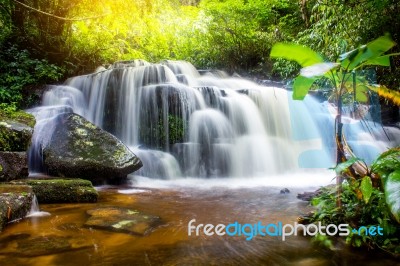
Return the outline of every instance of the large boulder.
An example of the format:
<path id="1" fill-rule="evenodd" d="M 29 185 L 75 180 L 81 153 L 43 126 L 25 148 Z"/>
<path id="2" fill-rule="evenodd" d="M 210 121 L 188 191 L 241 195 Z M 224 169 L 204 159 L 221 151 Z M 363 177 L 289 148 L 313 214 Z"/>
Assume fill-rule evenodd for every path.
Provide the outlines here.
<path id="1" fill-rule="evenodd" d="M 88 179 L 97 184 L 108 182 L 118 182 L 125 178 L 129 174 L 140 168 L 142 164 L 139 158 L 133 153 L 119 140 L 109 133 L 97 127 L 82 117 L 72 113 L 65 113 L 57 116 L 55 120 L 54 130 L 49 141 L 47 141 L 43 148 L 43 158 L 45 167 L 50 175 L 56 176 Z"/>
<path id="2" fill-rule="evenodd" d="M 35 118 L 31 115 L 22 111 L 16 112 L 7 112 L 0 110 L 0 151 L 27 151 L 31 141 L 33 130 L 35 123 Z"/>
<path id="3" fill-rule="evenodd" d="M 28 169 L 27 152 L 4 152 L 0 151 L 0 182 L 6 182 L 17 179 L 22 179 L 28 177 Z"/>

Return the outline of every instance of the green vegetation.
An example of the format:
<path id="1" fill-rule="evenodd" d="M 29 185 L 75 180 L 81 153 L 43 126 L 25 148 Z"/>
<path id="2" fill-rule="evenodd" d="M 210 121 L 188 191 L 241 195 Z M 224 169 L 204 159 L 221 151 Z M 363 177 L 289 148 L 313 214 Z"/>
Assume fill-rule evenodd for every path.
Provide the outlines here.
<path id="1" fill-rule="evenodd" d="M 4 103 L 0 104 L 0 121 L 4 121 L 11 120 L 30 126 L 30 127 L 34 127 L 36 123 L 35 117 L 32 115 L 23 111 L 18 111 L 16 106 L 13 104 L 7 104 Z"/>
<path id="2" fill-rule="evenodd" d="M 313 199 L 312 203 L 317 209 L 310 222 L 320 222 L 324 225 L 346 223 L 352 228 L 376 226 L 383 228 L 383 235 L 356 234 L 352 232 L 346 239 L 347 244 L 357 247 L 379 248 L 393 254 L 400 254 L 400 198 L 399 194 L 400 182 L 400 148 L 394 148 L 380 155 L 372 164 L 369 168 L 359 159 L 355 158 L 338 166 L 336 170 L 346 177 L 342 187 L 344 192 L 340 195 L 343 208 L 338 208 L 335 203 L 337 196 L 334 189 L 330 188 L 324 189 L 322 194 Z M 336 239 L 328 236 L 318 235 L 315 241 L 331 248 Z M 354 175 L 354 169 L 358 169 L 356 177 Z"/>
<path id="3" fill-rule="evenodd" d="M 328 60 L 333 60 L 341 54 L 388 32 L 392 35 L 395 42 L 400 40 L 400 7 L 396 0 L 365 0 L 360 4 L 358 0 L 343 1 L 331 0 L 305 0 L 301 1 L 279 0 L 198 0 L 194 1 L 178 0 L 149 0 L 143 1 L 103 0 L 96 1 L 80 0 L 65 1 L 43 0 L 0 0 L 0 7 L 0 91 L 0 101 L 6 103 L 15 102 L 18 108 L 31 104 L 30 96 L 34 85 L 58 81 L 72 75 L 91 72 L 99 65 L 106 65 L 119 60 L 144 59 L 151 62 L 155 62 L 165 59 L 187 60 L 200 68 L 220 68 L 234 72 L 278 78 L 292 78 L 299 68 L 294 64 L 289 64 L 283 60 L 271 60 L 268 55 L 272 46 L 277 42 L 295 42 L 319 51 L 326 55 Z M 378 71 L 378 81 L 390 88 L 399 88 L 400 59 L 392 59 L 392 68 Z"/>
<path id="4" fill-rule="evenodd" d="M 159 118 L 158 122 L 155 126 L 147 125 L 143 126 L 139 128 L 140 142 L 149 147 L 161 150 L 166 150 L 176 143 L 180 143 L 184 142 L 186 131 L 187 126 L 184 120 L 178 116 L 172 114 L 168 114 L 167 121 L 164 121 L 162 114 Z M 153 121 L 147 121 L 151 123 Z"/>
<path id="5" fill-rule="evenodd" d="M 169 114 L 168 117 L 168 139 L 167 139 L 166 132 L 163 125 L 162 121 L 160 119 L 158 126 L 159 136 L 161 136 L 160 142 L 162 146 L 163 145 L 167 142 L 171 145 L 176 144 L 174 143 L 184 142 L 185 134 L 185 130 L 187 126 L 183 120 L 178 116 L 173 115 Z"/>
<path id="6" fill-rule="evenodd" d="M 16 45 L 9 46 L 8 48 L 6 43 L 6 48 L 0 51 L 0 102 L 9 104 L 13 106 L 21 107 L 30 103 L 30 98 L 23 98 L 23 89 L 36 84 L 56 82 L 55 81 L 62 77 L 62 68 L 53 64 L 51 64 L 45 59 L 37 59 L 32 57 L 28 50 L 19 50 Z M 0 109 L 4 109 L 5 105 L 1 104 Z"/>

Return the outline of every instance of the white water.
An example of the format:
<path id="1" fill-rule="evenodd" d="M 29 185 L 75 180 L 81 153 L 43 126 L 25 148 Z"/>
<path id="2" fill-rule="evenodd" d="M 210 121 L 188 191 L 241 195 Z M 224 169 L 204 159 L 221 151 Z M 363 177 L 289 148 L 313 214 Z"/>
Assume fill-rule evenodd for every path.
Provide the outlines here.
<path id="1" fill-rule="evenodd" d="M 180 189 L 191 188 L 205 190 L 221 187 L 230 189 L 262 187 L 293 188 L 305 188 L 313 190 L 325 185 L 332 184 L 336 182 L 333 178 L 332 172 L 327 169 L 315 169 L 313 170 L 303 170 L 293 173 L 281 174 L 273 176 L 264 177 L 260 176 L 259 177 L 231 178 L 210 178 L 205 181 L 204 178 L 184 178 L 169 180 L 155 179 L 141 176 L 133 175 L 130 176 L 130 183 L 133 187 L 144 188 L 169 189 Z M 142 191 L 141 189 L 133 189 L 132 193 L 146 192 L 146 190 Z M 130 190 L 125 190 L 117 191 L 120 193 L 130 194 Z"/>
<path id="2" fill-rule="evenodd" d="M 29 212 L 26 216 L 27 217 L 38 217 L 49 216 L 52 215 L 48 212 L 40 211 L 40 210 L 38 202 L 36 195 L 34 195 L 32 201 L 31 208 Z"/>
<path id="3" fill-rule="evenodd" d="M 31 110 L 39 120 L 30 153 L 31 170 L 43 171 L 43 166 L 38 168 L 43 142 L 50 139 L 52 125 L 57 122 L 56 115 L 63 112 L 74 112 L 83 116 L 95 124 L 115 135 L 134 151 L 143 162 L 144 167 L 132 175 L 160 179 L 178 179 L 177 183 L 200 178 L 213 178 L 208 183 L 230 183 L 234 180 L 240 184 L 242 179 L 248 184 L 264 180 L 268 185 L 273 178 L 279 185 L 295 182 L 291 177 L 301 178 L 302 184 L 319 182 L 310 177 L 310 171 L 305 176 L 303 169 L 325 169 L 334 165 L 335 149 L 333 134 L 333 116 L 330 105 L 326 103 L 320 103 L 308 95 L 304 101 L 292 101 L 291 92 L 280 88 L 261 86 L 247 80 L 236 78 L 223 78 L 212 75 L 200 75 L 194 67 L 186 62 L 165 61 L 160 64 L 150 64 L 143 61 L 130 61 L 115 64 L 108 69 L 102 69 L 94 74 L 70 78 L 65 86 L 51 86 L 43 99 L 43 107 Z M 388 142 L 380 125 L 372 122 L 366 122 L 367 128 L 359 121 L 349 119 L 345 129 L 347 140 L 359 157 L 364 158 L 369 162 L 380 152 L 391 146 L 399 144 L 400 129 L 392 128 L 388 131 L 393 138 Z M 217 177 L 230 177 L 218 181 Z"/>

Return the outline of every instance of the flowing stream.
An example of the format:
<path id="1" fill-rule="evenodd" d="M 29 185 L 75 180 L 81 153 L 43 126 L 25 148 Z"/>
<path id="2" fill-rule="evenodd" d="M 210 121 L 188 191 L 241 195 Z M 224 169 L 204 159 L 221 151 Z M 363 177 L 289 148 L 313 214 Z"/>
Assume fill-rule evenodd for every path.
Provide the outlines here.
<path id="1" fill-rule="evenodd" d="M 51 216 L 27 218 L 17 223 L 8 226 L 0 236 L 0 265 L 7 265 L 134 265 L 307 265 L 397 265 L 395 260 L 388 259 L 386 255 L 375 252 L 359 252 L 338 246 L 332 251 L 312 245 L 310 239 L 303 236 L 292 236 L 283 241 L 280 237 L 268 236 L 257 236 L 247 242 L 244 236 L 188 236 L 188 222 L 196 218 L 196 223 L 227 224 L 237 221 L 241 223 L 255 223 L 259 221 L 266 223 L 293 223 L 298 216 L 310 210 L 306 203 L 296 199 L 296 193 L 315 188 L 290 188 L 290 193 L 280 195 L 280 187 L 250 186 L 240 188 L 221 186 L 216 183 L 206 186 L 175 183 L 169 186 L 167 182 L 160 180 L 164 184 L 147 183 L 152 187 L 129 187 L 121 188 L 103 187 L 99 189 L 100 197 L 96 204 L 41 204 L 43 211 L 51 212 Z M 106 206 L 117 206 L 161 216 L 163 224 L 147 235 L 141 236 L 89 228 L 84 226 L 88 216 L 85 211 Z M 140 185 L 145 185 L 147 181 L 140 181 Z"/>

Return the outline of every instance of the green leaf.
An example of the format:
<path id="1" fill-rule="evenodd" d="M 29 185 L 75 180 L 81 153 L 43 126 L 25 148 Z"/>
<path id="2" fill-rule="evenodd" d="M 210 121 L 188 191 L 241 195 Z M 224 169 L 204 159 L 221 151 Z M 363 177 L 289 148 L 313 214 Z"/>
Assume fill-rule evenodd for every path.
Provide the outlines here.
<path id="1" fill-rule="evenodd" d="M 275 58 L 283 58 L 289 60 L 295 61 L 303 67 L 311 66 L 318 63 L 323 63 L 324 61 L 323 57 L 319 54 L 311 49 L 297 44 L 277 43 L 271 49 L 270 57 Z"/>
<path id="2" fill-rule="evenodd" d="M 356 101 L 363 103 L 367 103 L 368 101 L 368 95 L 367 95 L 369 88 L 368 86 L 361 85 L 356 88 Z"/>
<path id="3" fill-rule="evenodd" d="M 334 169 L 338 175 L 345 171 L 346 170 L 353 164 L 356 162 L 361 161 L 361 159 L 354 157 L 352 157 L 352 158 L 344 162 L 337 165 Z"/>
<path id="4" fill-rule="evenodd" d="M 377 57 L 366 61 L 363 65 L 375 65 L 386 66 L 390 66 L 390 56 L 392 55 L 386 55 L 384 56 Z"/>
<path id="5" fill-rule="evenodd" d="M 397 221 L 399 224 L 400 222 L 400 169 L 398 169 L 393 172 L 387 177 L 387 181 L 384 184 L 386 202 L 389 207 L 390 210 Z"/>
<path id="6" fill-rule="evenodd" d="M 372 194 L 373 189 L 372 182 L 369 176 L 366 176 L 362 179 L 360 187 L 365 203 L 368 203 L 370 198 Z"/>
<path id="7" fill-rule="evenodd" d="M 400 53 L 392 53 L 387 55 L 381 56 L 368 60 L 362 64 L 362 66 L 371 65 L 376 65 L 389 67 L 390 65 L 390 58 L 391 56 L 395 56 L 400 55 Z"/>
<path id="8" fill-rule="evenodd" d="M 306 67 L 302 68 L 300 74 L 301 75 L 308 78 L 317 76 L 321 76 L 333 69 L 339 66 L 339 64 L 337 63 L 326 62 L 324 63 L 319 63 Z"/>
<path id="9" fill-rule="evenodd" d="M 400 168 L 400 147 L 396 147 L 389 150 L 381 154 L 371 165 L 371 171 L 375 173 L 377 173 L 382 177 L 383 181 L 386 181 L 386 177 L 391 173 L 396 170 Z"/>
<path id="10" fill-rule="evenodd" d="M 303 100 L 308 93 L 308 92 L 313 84 L 318 78 L 315 77 L 309 78 L 303 76 L 299 76 L 295 78 L 293 86 L 293 99 L 296 100 Z"/>
<path id="11" fill-rule="evenodd" d="M 393 47 L 395 43 L 389 35 L 384 35 L 374 40 L 369 43 L 351 51 L 346 53 L 339 56 L 339 61 L 341 61 L 341 66 L 349 71 L 350 71 L 358 67 L 362 63 L 368 60 L 373 60 L 379 57 L 384 53 Z M 387 64 L 387 59 L 381 58 L 383 59 L 377 59 L 377 63 Z"/>

